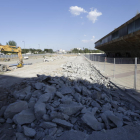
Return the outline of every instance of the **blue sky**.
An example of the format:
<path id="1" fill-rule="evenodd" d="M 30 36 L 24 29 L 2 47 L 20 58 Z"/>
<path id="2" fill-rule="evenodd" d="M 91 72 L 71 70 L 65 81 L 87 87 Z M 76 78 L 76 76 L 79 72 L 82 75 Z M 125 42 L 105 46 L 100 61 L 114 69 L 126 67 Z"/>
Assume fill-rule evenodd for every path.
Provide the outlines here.
<path id="1" fill-rule="evenodd" d="M 116 0 L 118 1 L 112 0 L 0 0 L 0 5 L 1 9 L 0 16 L 0 43 L 4 45 L 10 40 L 16 41 L 18 46 L 24 49 L 24 43 L 21 41 L 25 41 L 25 48 L 34 48 L 39 49 L 39 43 L 41 49 L 47 48 L 51 48 L 54 50 L 62 49 L 69 50 L 73 48 L 87 48 L 94 49 L 94 42 L 101 38 L 116 28 L 136 15 L 136 12 L 139 11 L 140 13 L 140 0 Z"/>

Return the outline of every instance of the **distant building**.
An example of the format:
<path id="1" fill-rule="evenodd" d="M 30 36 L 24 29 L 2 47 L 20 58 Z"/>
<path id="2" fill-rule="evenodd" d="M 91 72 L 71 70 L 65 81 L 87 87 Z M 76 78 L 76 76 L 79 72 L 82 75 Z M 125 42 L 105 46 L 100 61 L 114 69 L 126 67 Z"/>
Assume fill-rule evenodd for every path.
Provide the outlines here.
<path id="1" fill-rule="evenodd" d="M 75 48 L 78 50 L 83 50 L 80 48 Z"/>
<path id="2" fill-rule="evenodd" d="M 140 57 L 140 14 L 137 14 L 137 15 L 125 23 L 120 26 L 121 27 L 116 28 L 111 32 L 96 42 L 95 43 L 95 48 L 101 50 L 105 52 L 107 56 L 112 57 Z M 104 27 L 105 29 L 105 25 L 103 25 Z"/>
<path id="3" fill-rule="evenodd" d="M 55 51 L 58 53 L 66 53 L 66 50 L 64 50 L 60 49 L 60 50 Z"/>

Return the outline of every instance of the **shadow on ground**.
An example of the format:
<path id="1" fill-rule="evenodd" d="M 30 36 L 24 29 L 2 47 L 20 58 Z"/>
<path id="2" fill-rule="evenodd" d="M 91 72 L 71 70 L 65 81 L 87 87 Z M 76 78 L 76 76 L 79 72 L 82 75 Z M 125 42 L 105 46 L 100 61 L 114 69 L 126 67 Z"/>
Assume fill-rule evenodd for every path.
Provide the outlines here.
<path id="1" fill-rule="evenodd" d="M 140 133 L 139 116 L 129 113 L 133 112 L 140 115 L 139 113 L 140 105 L 139 103 L 109 83 L 107 85 L 95 83 L 94 84 L 84 80 L 79 79 L 77 80 L 71 80 L 65 77 L 53 77 L 41 75 L 38 75 L 38 77 L 30 78 L 21 78 L 8 76 L 4 76 L 7 81 L 7 85 L 5 82 L 3 88 L 1 85 L 0 94 L 0 108 L 1 108 L 15 102 L 20 99 L 21 100 L 25 100 L 29 103 L 31 98 L 33 97 L 37 99 L 44 93 L 44 88 L 38 89 L 35 85 L 36 83 L 40 83 L 46 86 L 50 87 L 54 87 L 56 90 L 51 100 L 49 100 L 46 104 L 51 106 L 55 101 L 60 103 L 57 107 L 53 105 L 53 110 L 46 108 L 47 114 L 51 116 L 51 112 L 54 111 L 59 112 L 58 106 L 62 104 L 70 104 L 74 102 L 81 105 L 86 110 L 79 110 L 75 113 L 71 115 L 67 115 L 68 117 L 67 122 L 72 124 L 72 131 L 68 128 L 63 126 L 63 130 L 63 134 L 59 136 L 56 136 L 56 140 L 95 140 L 93 139 L 100 140 L 140 140 Z M 11 124 L 4 122 L 0 124 L 0 140 L 14 140 L 17 132 L 17 126 L 13 121 Z M 96 130 L 90 127 L 90 125 L 82 120 L 83 115 L 89 112 L 93 113 L 93 112 L 96 107 L 98 109 L 94 113 L 93 117 L 98 121 L 95 121 L 102 124 L 102 130 Z M 117 125 L 117 123 L 110 120 L 108 120 L 109 125 L 108 123 L 109 129 L 101 116 L 103 112 L 103 109 L 111 111 L 119 118 L 119 122 L 121 120 L 123 124 L 122 126 Z M 23 91 L 27 86 L 31 86 L 31 95 L 29 99 L 22 98 L 18 97 L 15 98 L 13 93 L 16 91 Z M 38 138 L 38 140 L 53 140 L 54 138 L 53 136 L 49 136 L 49 134 L 46 134 L 42 137 Z M 60 92 L 64 97 L 60 97 L 56 96 L 56 92 Z M 36 137 L 24 137 L 28 139 L 26 140 L 33 139 L 37 139 Z M 6 120 L 4 117 L 4 113 L 0 112 L 0 116 Z M 35 123 L 40 123 L 44 120 L 40 119 Z M 23 124 L 29 127 L 31 127 L 31 124 Z M 62 127 L 62 125 L 57 124 L 57 128 Z M 73 123 L 72 118 L 77 118 Z M 0 81 L 4 77 L 0 75 Z M 39 125 L 34 129 L 38 130 Z M 38 91 L 36 96 L 34 93 Z M 61 100 L 65 97 L 65 101 Z M 118 108 L 121 108 L 120 111 Z M 121 110 L 122 108 L 125 110 Z"/>

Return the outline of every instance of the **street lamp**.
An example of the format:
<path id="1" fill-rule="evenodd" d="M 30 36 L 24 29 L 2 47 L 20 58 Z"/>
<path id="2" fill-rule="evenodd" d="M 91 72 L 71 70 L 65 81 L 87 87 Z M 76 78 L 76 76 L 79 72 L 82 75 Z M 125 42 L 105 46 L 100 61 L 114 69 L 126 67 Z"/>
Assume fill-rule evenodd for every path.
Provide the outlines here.
<path id="1" fill-rule="evenodd" d="M 38 44 L 39 46 L 39 50 L 40 48 L 40 44 Z"/>
<path id="2" fill-rule="evenodd" d="M 24 50 L 25 48 L 25 41 L 21 41 L 24 42 Z"/>

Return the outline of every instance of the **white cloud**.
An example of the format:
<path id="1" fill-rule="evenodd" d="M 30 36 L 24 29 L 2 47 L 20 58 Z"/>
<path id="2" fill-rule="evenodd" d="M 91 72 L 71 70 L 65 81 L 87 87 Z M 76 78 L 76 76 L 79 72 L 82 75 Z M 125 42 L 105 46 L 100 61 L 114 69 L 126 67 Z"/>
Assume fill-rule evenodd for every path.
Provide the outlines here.
<path id="1" fill-rule="evenodd" d="M 102 13 L 97 11 L 97 9 L 94 9 L 94 11 L 92 10 L 88 13 L 87 18 L 93 22 L 94 24 L 97 19 L 97 17 L 102 15 Z"/>
<path id="2" fill-rule="evenodd" d="M 71 13 L 72 14 L 76 16 L 80 15 L 82 13 L 86 13 L 88 12 L 83 9 L 83 8 L 76 6 L 71 6 L 69 9 L 69 10 Z"/>
<path id="3" fill-rule="evenodd" d="M 82 19 L 84 17 L 79 17 Z"/>
<path id="4" fill-rule="evenodd" d="M 85 34 L 84 36 L 86 36 Z"/>
<path id="5" fill-rule="evenodd" d="M 83 43 L 86 43 L 96 41 L 94 40 L 95 36 L 92 36 L 92 39 L 88 40 L 82 40 Z"/>

